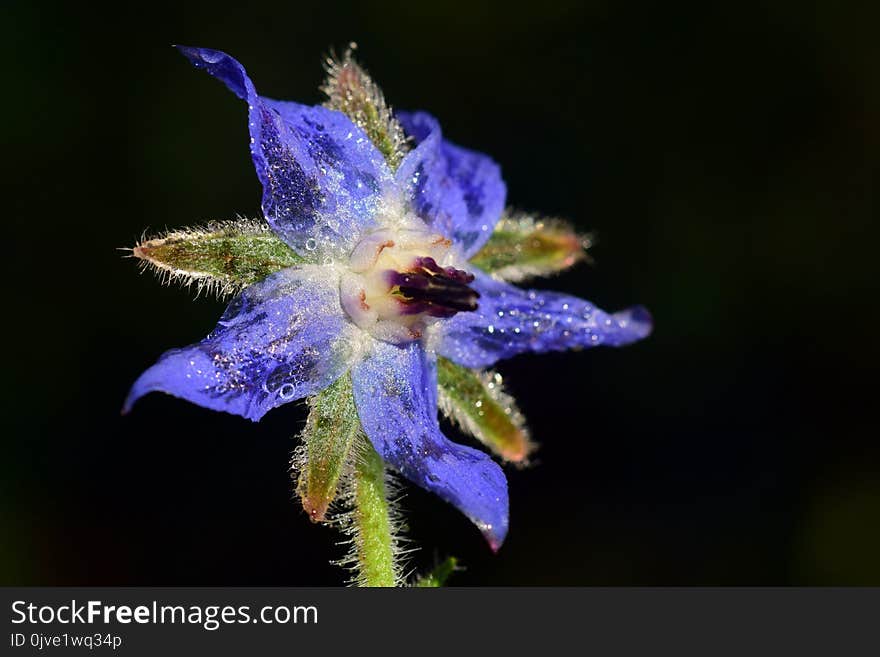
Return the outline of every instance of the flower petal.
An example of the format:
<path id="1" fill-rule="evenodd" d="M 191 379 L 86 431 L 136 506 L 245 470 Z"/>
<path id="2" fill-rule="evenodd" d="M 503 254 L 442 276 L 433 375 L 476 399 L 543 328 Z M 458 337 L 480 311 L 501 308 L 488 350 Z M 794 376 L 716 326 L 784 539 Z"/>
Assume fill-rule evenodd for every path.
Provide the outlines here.
<path id="1" fill-rule="evenodd" d="M 435 118 L 424 112 L 398 112 L 396 116 L 409 136 L 413 138 L 417 147 L 406 156 L 397 171 L 396 178 L 416 211 L 430 226 L 458 242 L 467 258 L 476 253 L 489 238 L 504 208 L 506 196 L 506 188 L 498 165 L 486 155 L 465 149 L 443 140 L 439 124 Z"/>
<path id="2" fill-rule="evenodd" d="M 449 441 L 440 431 L 437 416 L 437 393 L 436 366 L 418 341 L 402 346 L 376 341 L 371 355 L 353 368 L 353 383 L 358 412 L 366 434 L 379 454 L 409 480 L 436 494 L 459 509 L 479 527 L 493 549 L 497 550 L 505 538 L 508 527 L 508 499 L 506 479 L 502 469 L 484 453 Z"/>
<path id="3" fill-rule="evenodd" d="M 478 272 L 471 286 L 481 294 L 477 311 L 460 313 L 438 326 L 437 350 L 441 355 L 461 365 L 474 368 L 490 366 L 499 360 L 527 352 L 539 353 L 597 346 L 623 346 L 647 337 L 652 329 L 651 316 L 645 308 L 638 306 L 613 314 L 608 314 L 587 301 L 561 293 L 521 289 Z"/>
<path id="4" fill-rule="evenodd" d="M 134 383 L 122 411 L 127 412 L 138 399 L 149 392 L 161 391 L 211 409 L 232 413 L 256 421 L 272 408 L 319 391 L 343 374 L 349 365 L 353 326 L 344 316 L 339 304 L 337 278 L 329 275 L 326 267 L 305 266 L 283 270 L 248 288 L 232 301 L 212 333 L 199 343 L 167 352 Z"/>
<path id="5" fill-rule="evenodd" d="M 340 257 L 348 252 L 364 229 L 375 225 L 375 217 L 381 210 L 384 199 L 393 187 L 393 178 L 384 158 L 361 129 L 342 113 L 319 106 L 313 107 L 259 97 L 242 65 L 225 53 L 208 49 L 179 47 L 180 51 L 198 68 L 202 68 L 225 83 L 230 90 L 248 103 L 252 155 L 258 176 L 263 185 L 263 212 L 275 232 L 303 257 L 314 260 L 324 257 Z"/>

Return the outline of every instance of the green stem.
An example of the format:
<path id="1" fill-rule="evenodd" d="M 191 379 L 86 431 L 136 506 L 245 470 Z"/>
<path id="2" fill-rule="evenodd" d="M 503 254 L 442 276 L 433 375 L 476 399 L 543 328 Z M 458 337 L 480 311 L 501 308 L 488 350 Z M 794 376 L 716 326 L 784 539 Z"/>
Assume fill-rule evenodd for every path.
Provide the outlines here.
<path id="1" fill-rule="evenodd" d="M 362 444 L 354 475 L 355 496 L 354 503 L 355 542 L 357 553 L 358 583 L 363 586 L 374 587 L 394 587 L 398 579 L 394 556 L 395 540 L 392 528 L 392 514 L 389 505 L 384 463 L 367 439 L 362 437 Z"/>

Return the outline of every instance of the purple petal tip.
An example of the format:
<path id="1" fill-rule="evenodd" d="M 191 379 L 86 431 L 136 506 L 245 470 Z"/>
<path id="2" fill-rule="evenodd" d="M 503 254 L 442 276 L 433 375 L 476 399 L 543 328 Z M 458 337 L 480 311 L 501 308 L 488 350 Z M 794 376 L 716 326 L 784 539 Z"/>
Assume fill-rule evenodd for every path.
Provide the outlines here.
<path id="1" fill-rule="evenodd" d="M 478 522 L 474 524 L 477 524 L 483 536 L 493 553 L 497 553 L 500 549 L 505 541 L 508 530 L 508 519 L 506 515 L 496 524 L 492 525 L 488 525 Z"/>
<path id="2" fill-rule="evenodd" d="M 497 554 L 501 547 L 503 543 L 503 538 L 498 539 L 487 534 L 484 534 L 489 546 L 493 553 Z"/>
<path id="3" fill-rule="evenodd" d="M 223 82 L 234 93 L 241 99 L 246 99 L 248 95 L 248 88 L 249 81 L 241 64 L 232 57 L 224 52 L 218 50 L 178 45 L 173 46 L 197 68 L 202 69 Z"/>
<path id="4" fill-rule="evenodd" d="M 639 305 L 631 308 L 619 314 L 621 318 L 625 317 L 630 324 L 637 339 L 642 339 L 647 337 L 652 333 L 653 327 L 653 318 L 649 310 L 643 306 Z"/>

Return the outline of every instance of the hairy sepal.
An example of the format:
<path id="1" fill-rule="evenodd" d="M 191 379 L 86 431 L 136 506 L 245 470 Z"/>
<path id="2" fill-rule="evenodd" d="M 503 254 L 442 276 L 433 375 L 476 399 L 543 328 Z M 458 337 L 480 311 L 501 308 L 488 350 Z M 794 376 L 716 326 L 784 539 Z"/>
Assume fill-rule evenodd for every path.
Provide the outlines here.
<path id="1" fill-rule="evenodd" d="M 132 250 L 132 255 L 140 260 L 145 268 L 154 270 L 165 283 L 177 282 L 188 288 L 195 287 L 197 293 L 208 292 L 223 297 L 229 296 L 279 270 L 302 263 L 302 259 L 274 234 L 266 223 L 260 220 L 241 219 L 232 221 L 211 223 L 203 227 L 181 229 L 139 242 Z"/>
<path id="2" fill-rule="evenodd" d="M 460 366 L 445 358 L 438 358 L 438 378 L 439 406 L 444 415 L 464 431 L 474 437 L 504 459 L 517 464 L 525 464 L 536 446 L 530 439 L 524 418 L 512 397 L 504 391 L 502 376 L 496 372 L 470 369 Z"/>
<path id="3" fill-rule="evenodd" d="M 353 58 L 353 51 L 357 46 L 352 43 L 341 58 L 333 56 L 327 58 L 325 65 L 327 76 L 320 90 L 327 95 L 326 107 L 346 114 L 354 124 L 362 129 L 385 158 L 390 168 L 395 171 L 408 149 L 405 133 L 386 102 L 381 90 L 368 74 Z"/>
<path id="4" fill-rule="evenodd" d="M 336 497 L 340 482 L 347 468 L 352 469 L 350 459 L 352 447 L 361 428 L 353 395 L 350 375 L 346 374 L 321 392 L 308 400 L 310 410 L 306 425 L 301 435 L 302 446 L 294 456 L 293 469 L 298 475 L 297 491 L 305 511 L 314 522 L 324 521 L 329 507 Z"/>
<path id="5" fill-rule="evenodd" d="M 511 282 L 518 282 L 531 278 L 556 274 L 587 258 L 586 250 L 591 246 L 591 236 L 579 234 L 566 222 L 557 219 L 539 218 L 528 214 L 507 210 L 497 224 L 489 240 L 471 260 L 476 266 L 497 278 Z"/>

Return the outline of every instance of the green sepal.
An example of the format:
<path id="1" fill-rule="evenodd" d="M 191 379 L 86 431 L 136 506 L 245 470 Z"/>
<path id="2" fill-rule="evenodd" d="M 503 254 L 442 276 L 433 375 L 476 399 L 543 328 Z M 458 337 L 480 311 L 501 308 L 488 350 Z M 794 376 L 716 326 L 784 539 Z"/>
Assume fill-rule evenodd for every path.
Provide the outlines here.
<path id="1" fill-rule="evenodd" d="M 513 282 L 518 282 L 529 278 L 550 275 L 562 271 L 587 258 L 586 251 L 591 243 L 589 236 L 579 234 L 569 225 L 561 220 L 536 218 L 530 215 L 507 211 L 496 226 L 489 240 L 471 260 L 473 264 L 497 278 Z"/>
<path id="2" fill-rule="evenodd" d="M 357 45 L 352 43 L 341 58 L 329 57 L 326 62 L 327 77 L 320 90 L 327 95 L 326 107 L 342 112 L 348 116 L 353 123 L 362 129 L 385 158 L 390 168 L 395 171 L 408 149 L 405 133 L 386 102 L 382 91 L 363 68 L 353 59 L 352 52 Z"/>
<path id="3" fill-rule="evenodd" d="M 235 293 L 279 270 L 302 263 L 302 259 L 273 233 L 266 222 L 242 219 L 234 221 L 213 223 L 204 227 L 175 231 L 138 243 L 132 251 L 133 255 L 159 274 L 166 282 L 177 281 L 188 287 L 195 285 L 198 292 L 205 290 L 222 296 Z"/>
<path id="4" fill-rule="evenodd" d="M 448 557 L 435 567 L 428 573 L 418 578 L 412 586 L 422 588 L 431 588 L 443 586 L 454 571 L 458 570 L 458 560 L 454 557 Z"/>
<path id="5" fill-rule="evenodd" d="M 310 410 L 306 425 L 302 433 L 303 449 L 295 455 L 295 461 L 303 460 L 294 466 L 299 475 L 297 488 L 303 507 L 311 519 L 316 522 L 323 521 L 330 505 L 335 499 L 341 478 L 348 464 L 353 444 L 360 430 L 360 424 L 354 400 L 350 375 L 346 373 L 334 383 L 308 400 Z"/>
<path id="6" fill-rule="evenodd" d="M 473 370 L 458 365 L 442 357 L 438 359 L 438 388 L 440 410 L 452 421 L 504 459 L 516 463 L 524 463 L 536 446 L 531 442 L 524 418 L 512 397 L 503 391 L 503 381 L 501 375 L 493 371 Z"/>

